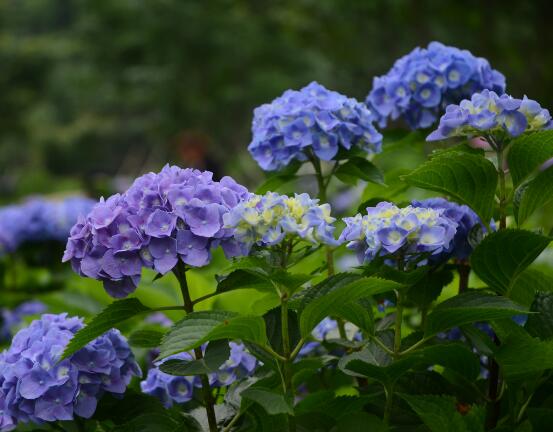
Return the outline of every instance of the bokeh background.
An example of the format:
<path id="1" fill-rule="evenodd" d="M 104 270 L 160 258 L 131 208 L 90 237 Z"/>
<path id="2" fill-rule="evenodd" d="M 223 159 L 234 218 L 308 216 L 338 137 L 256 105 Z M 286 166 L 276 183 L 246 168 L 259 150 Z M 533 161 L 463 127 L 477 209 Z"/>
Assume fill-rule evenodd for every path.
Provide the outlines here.
<path id="1" fill-rule="evenodd" d="M 165 162 L 210 169 L 218 175 L 229 174 L 247 185 L 257 185 L 264 175 L 247 154 L 253 108 L 281 94 L 286 88 L 299 88 L 314 79 L 332 89 L 363 100 L 371 88 L 372 77 L 386 72 L 396 58 L 433 40 L 471 50 L 476 55 L 488 58 L 493 67 L 507 75 L 508 92 L 519 97 L 526 93 L 547 108 L 553 108 L 553 33 L 551 29 L 551 8 L 548 1 L 338 0 L 304 0 L 282 1 L 255 0 L 1 0 L 0 13 L 0 200 L 7 203 L 29 194 L 82 190 L 95 197 L 123 187 L 127 181 L 146 171 L 159 169 Z"/>

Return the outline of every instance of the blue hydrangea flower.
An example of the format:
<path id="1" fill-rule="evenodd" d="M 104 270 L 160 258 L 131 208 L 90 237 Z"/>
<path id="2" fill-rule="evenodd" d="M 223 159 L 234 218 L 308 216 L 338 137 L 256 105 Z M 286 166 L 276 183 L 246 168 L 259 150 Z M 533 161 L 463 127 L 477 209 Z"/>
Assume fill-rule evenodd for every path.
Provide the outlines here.
<path id="1" fill-rule="evenodd" d="M 41 314 L 46 311 L 46 307 L 41 301 L 28 301 L 19 305 L 12 310 L 5 308 L 0 308 L 0 341 L 5 341 L 10 340 L 14 330 L 20 325 L 21 325 L 25 317 Z"/>
<path id="2" fill-rule="evenodd" d="M 273 246 L 278 244 L 288 237 L 296 236 L 309 242 L 336 245 L 337 243 L 333 236 L 335 218 L 331 217 L 331 209 L 329 204 L 319 205 L 319 200 L 310 198 L 307 194 L 297 194 L 293 197 L 284 196 L 273 192 L 269 192 L 262 196 L 253 194 L 246 200 L 238 205 L 224 216 L 225 226 L 234 230 L 235 237 L 242 247 L 244 255 L 248 253 L 253 245 L 268 246 Z"/>
<path id="3" fill-rule="evenodd" d="M 184 377 L 171 375 L 164 373 L 158 367 L 168 360 L 173 359 L 192 361 L 194 357 L 193 353 L 186 352 L 173 355 L 154 363 L 154 367 L 149 370 L 146 379 L 141 382 L 141 388 L 143 392 L 157 398 L 168 408 L 174 404 L 181 404 L 190 401 L 193 397 L 195 388 L 201 387 L 200 376 L 188 376 Z M 218 372 L 209 375 L 209 382 L 212 387 L 225 387 L 231 384 L 237 380 L 242 379 L 253 374 L 258 365 L 256 358 L 248 352 L 242 343 L 230 342 L 230 358 L 220 367 Z M 206 344 L 201 349 L 205 350 Z"/>
<path id="4" fill-rule="evenodd" d="M 328 161 L 333 159 L 340 148 L 349 149 L 356 146 L 369 154 L 381 152 L 382 135 L 373 127 L 373 116 L 364 104 L 333 91 L 328 90 L 315 81 L 298 91 L 289 90 L 269 104 L 265 104 L 255 109 L 252 127 L 252 141 L 248 148 L 251 154 L 262 169 L 272 171 L 287 166 L 292 160 L 307 161 L 307 152 L 312 152 L 317 158 Z"/>
<path id="5" fill-rule="evenodd" d="M 366 100 L 367 105 L 378 118 L 381 127 L 385 127 L 389 118 L 393 120 L 403 117 L 412 129 L 428 128 L 434 124 L 448 104 L 457 103 L 475 92 L 488 89 L 501 93 L 505 92 L 505 77 L 499 72 L 491 68 L 489 62 L 483 58 L 476 57 L 468 51 L 444 45 L 438 42 L 432 42 L 425 48 L 416 48 L 408 54 L 398 59 L 388 73 L 373 80 L 373 87 Z"/>
<path id="6" fill-rule="evenodd" d="M 338 328 L 337 321 L 331 318 L 326 317 L 314 328 L 311 334 L 314 339 L 305 343 L 300 350 L 298 354 L 297 358 L 300 359 L 320 351 L 322 347 L 320 341 L 324 341 L 329 334 L 333 332 L 337 332 Z"/>
<path id="7" fill-rule="evenodd" d="M 444 209 L 420 208 L 409 206 L 401 209 L 389 202 L 381 202 L 375 207 L 368 207 L 366 216 L 359 214 L 354 217 L 343 218 L 346 226 L 340 237 L 340 241 L 348 242 L 347 247 L 357 253 L 358 258 L 360 263 L 369 262 L 376 258 L 381 256 L 390 261 L 394 261 L 401 256 L 405 263 L 415 262 L 419 265 L 425 264 L 428 260 L 420 257 L 434 256 L 448 250 L 457 230 L 458 223 L 447 217 Z"/>
<path id="8" fill-rule="evenodd" d="M 549 111 L 541 108 L 538 102 L 527 98 L 517 99 L 505 94 L 499 95 L 492 91 L 484 90 L 479 93 L 474 93 L 470 99 L 464 99 L 457 105 L 452 104 L 447 107 L 445 113 L 441 118 L 438 128 L 427 137 L 427 141 L 441 140 L 457 136 L 495 136 L 500 140 L 504 137 L 516 137 L 526 132 L 544 129 L 551 129 L 553 125 Z"/>
<path id="9" fill-rule="evenodd" d="M 11 205 L 0 209 L 0 255 L 13 252 L 22 244 L 28 242 L 41 242 L 52 240 L 61 242 L 66 240 L 71 228 L 76 222 L 79 216 L 87 214 L 93 207 L 94 201 L 87 198 L 75 196 L 66 198 L 62 200 L 49 200 L 42 198 L 34 198 L 18 205 Z"/>
<path id="10" fill-rule="evenodd" d="M 114 329 L 101 336 L 67 359 L 58 362 L 63 351 L 75 333 L 83 327 L 82 320 L 65 314 L 54 315 L 46 314 L 16 334 L 9 349 L 0 354 L 0 430 L 10 430 L 20 422 L 40 423 L 61 420 L 71 420 L 76 416 L 89 418 L 94 414 L 98 401 L 105 392 L 120 395 L 124 393 L 132 377 L 142 375 L 124 336 Z"/>
<path id="11" fill-rule="evenodd" d="M 152 268 L 162 274 L 171 271 L 180 260 L 187 265 L 194 267 L 205 266 L 211 261 L 211 249 L 221 246 L 227 256 L 235 256 L 241 251 L 233 237 L 233 231 L 223 225 L 223 216 L 250 195 L 246 189 L 227 176 L 218 182 L 213 180 L 211 172 L 187 169 L 166 165 L 159 174 L 151 173 L 139 177 L 125 193 L 113 195 L 106 200 L 101 199 L 86 217 L 81 218 L 71 230 L 63 260 L 70 261 L 75 271 L 80 275 L 101 280 L 107 292 L 114 297 L 125 297 L 136 289 L 143 267 Z"/>
<path id="12" fill-rule="evenodd" d="M 461 205 L 447 200 L 443 198 L 431 198 L 425 200 L 412 202 L 413 207 L 440 209 L 444 210 L 443 215 L 454 221 L 458 224 L 456 233 L 449 247 L 445 250 L 441 254 L 444 259 L 451 257 L 461 260 L 466 260 L 472 252 L 473 248 L 468 240 L 471 232 L 476 226 L 480 226 L 483 232 L 487 231 L 481 220 L 472 209 L 465 205 Z M 496 229 L 492 220 L 490 223 L 492 229 Z"/>

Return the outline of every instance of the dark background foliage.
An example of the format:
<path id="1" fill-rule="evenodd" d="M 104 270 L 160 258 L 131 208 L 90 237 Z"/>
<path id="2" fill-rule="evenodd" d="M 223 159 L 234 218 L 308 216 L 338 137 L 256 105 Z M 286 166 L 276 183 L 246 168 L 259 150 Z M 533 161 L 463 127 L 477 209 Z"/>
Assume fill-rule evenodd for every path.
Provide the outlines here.
<path id="1" fill-rule="evenodd" d="M 5 201 L 30 193 L 86 188 L 94 194 L 116 188 L 119 182 L 169 162 L 213 169 L 217 175 L 230 174 L 251 185 L 263 175 L 246 153 L 253 108 L 281 94 L 286 88 L 298 88 L 315 79 L 328 87 L 363 100 L 370 89 L 372 77 L 387 72 L 394 60 L 416 46 L 435 40 L 471 50 L 476 55 L 487 57 L 493 66 L 507 75 L 508 92 L 519 97 L 526 93 L 546 107 L 553 108 L 553 51 L 549 2 L 544 1 L 340 0 L 212 0 L 194 1 L 172 0 L 5 0 L 0 3 L 0 193 Z"/>

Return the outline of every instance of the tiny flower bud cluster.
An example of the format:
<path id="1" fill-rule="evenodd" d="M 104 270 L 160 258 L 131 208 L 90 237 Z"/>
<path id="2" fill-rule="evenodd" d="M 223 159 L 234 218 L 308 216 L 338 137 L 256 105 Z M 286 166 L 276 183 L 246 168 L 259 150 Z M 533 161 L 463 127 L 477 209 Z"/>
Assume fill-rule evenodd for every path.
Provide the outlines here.
<path id="1" fill-rule="evenodd" d="M 116 330 L 111 330 L 95 340 L 69 358 L 59 362 L 60 356 L 74 334 L 83 327 L 82 320 L 65 314 L 54 315 L 46 314 L 16 334 L 9 349 L 0 354 L 0 431 L 10 430 L 16 427 L 19 422 L 43 423 L 61 420 L 72 420 L 75 415 L 89 419 L 94 414 L 98 401 L 105 392 L 120 395 L 124 393 L 132 377 L 141 375 L 141 371 L 124 337 Z"/>
<path id="2" fill-rule="evenodd" d="M 227 256 L 235 256 L 239 251 L 230 228 L 223 227 L 223 216 L 249 195 L 248 191 L 229 177 L 224 177 L 218 182 L 213 180 L 211 172 L 180 168 L 175 166 L 165 166 L 159 174 L 150 173 L 138 178 L 124 194 L 117 194 L 99 202 L 85 218 L 81 218 L 71 230 L 63 260 L 70 261 L 77 273 L 92 278 L 102 280 L 107 293 L 117 298 L 124 297 L 134 291 L 140 279 L 142 267 L 152 268 L 163 275 L 176 267 L 179 260 L 192 267 L 205 266 L 211 261 L 211 249 L 221 246 Z"/>
<path id="3" fill-rule="evenodd" d="M 327 161 L 333 159 L 341 148 L 348 150 L 355 146 L 370 154 L 381 152 L 382 135 L 373 127 L 373 116 L 364 104 L 333 91 L 328 90 L 315 81 L 298 91 L 289 90 L 269 104 L 262 105 L 255 110 L 252 128 L 253 139 L 248 149 L 262 169 L 272 171 L 286 166 L 293 160 L 306 161 L 308 152 L 312 152 L 317 158 Z"/>
<path id="4" fill-rule="evenodd" d="M 366 101 L 372 112 L 379 117 L 380 126 L 384 127 L 389 119 L 404 118 L 412 129 L 428 128 L 436 122 L 446 105 L 456 103 L 478 91 L 488 89 L 503 93 L 505 89 L 505 76 L 492 68 L 486 59 L 473 56 L 469 51 L 447 46 L 437 42 L 432 42 L 425 48 L 416 48 L 411 52 L 397 60 L 390 71 L 385 75 L 373 79 L 373 87 Z"/>
<path id="5" fill-rule="evenodd" d="M 315 244 L 320 243 L 332 245 L 338 244 L 333 236 L 335 218 L 331 217 L 331 209 L 329 204 L 319 205 L 319 200 L 310 198 L 308 194 L 297 194 L 293 197 L 284 196 L 273 192 L 269 192 L 264 195 L 251 195 L 249 199 L 241 203 L 224 216 L 225 226 L 234 229 L 236 239 L 242 246 L 244 255 L 248 253 L 253 245 L 268 246 L 273 246 L 282 242 L 285 238 L 295 236 Z"/>
<path id="6" fill-rule="evenodd" d="M 146 379 L 141 382 L 141 388 L 143 392 L 159 399 L 165 407 L 169 408 L 174 404 L 181 404 L 190 401 L 193 397 L 194 389 L 201 387 L 200 376 L 176 376 L 165 373 L 160 370 L 159 366 L 168 360 L 172 359 L 188 361 L 194 360 L 193 354 L 185 352 L 173 355 L 155 363 L 154 367 L 149 370 Z M 209 374 L 209 382 L 211 387 L 225 387 L 240 379 L 244 378 L 253 374 L 258 364 L 256 358 L 250 354 L 242 343 L 230 342 L 230 358 L 220 367 L 218 372 Z M 204 345 L 201 349 L 205 349 Z"/>
<path id="7" fill-rule="evenodd" d="M 360 263 L 369 262 L 378 257 L 384 257 L 395 260 L 400 258 L 404 263 L 415 262 L 420 265 L 427 261 L 423 256 L 437 255 L 448 249 L 456 233 L 457 223 L 445 216 L 443 209 L 417 208 L 410 206 L 401 209 L 389 202 L 381 202 L 375 207 L 368 207 L 366 216 L 359 214 L 354 217 L 344 218 L 346 226 L 340 237 L 341 241 L 348 242 L 347 247 L 356 252 Z"/>
<path id="8" fill-rule="evenodd" d="M 41 242 L 51 240 L 62 242 L 66 240 L 70 230 L 80 215 L 86 215 L 92 208 L 95 201 L 82 197 L 70 197 L 60 201 L 53 201 L 40 198 L 35 198 L 19 205 L 11 205 L 0 209 L 0 255 L 13 252 L 22 244 L 28 242 Z"/>
<path id="9" fill-rule="evenodd" d="M 517 99 L 505 94 L 499 96 L 493 91 L 483 90 L 482 92 L 473 94 L 470 100 L 466 99 L 462 100 L 459 105 L 449 105 L 440 120 L 438 128 L 427 137 L 427 141 L 441 140 L 457 136 L 491 136 L 501 139 L 505 136 L 510 137 L 516 137 L 526 132 L 544 129 L 551 129 L 553 125 L 549 111 L 541 108 L 539 103 L 524 96 L 523 99 Z"/>

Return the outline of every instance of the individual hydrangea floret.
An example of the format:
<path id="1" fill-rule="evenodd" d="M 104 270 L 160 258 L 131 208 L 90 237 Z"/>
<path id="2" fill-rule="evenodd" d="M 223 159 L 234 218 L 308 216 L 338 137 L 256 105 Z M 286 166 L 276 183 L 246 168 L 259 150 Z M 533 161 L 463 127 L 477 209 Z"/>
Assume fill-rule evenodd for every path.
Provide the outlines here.
<path id="1" fill-rule="evenodd" d="M 22 244 L 28 242 L 43 242 L 51 240 L 62 242 L 66 240 L 72 226 L 76 223 L 79 216 L 87 214 L 93 207 L 94 201 L 88 198 L 75 196 L 59 200 L 50 200 L 42 198 L 32 198 L 20 205 L 11 205 L 0 209 L 0 255 L 13 252 Z"/>
<path id="2" fill-rule="evenodd" d="M 124 336 L 114 329 L 99 337 L 67 359 L 59 362 L 62 353 L 75 333 L 83 327 L 82 319 L 61 314 L 57 315 L 46 314 L 16 334 L 9 349 L 0 354 L 0 430 L 11 430 L 20 422 L 42 423 L 63 420 L 72 420 L 75 416 L 89 418 L 94 414 L 98 401 L 104 393 L 123 395 L 132 377 L 142 375 Z"/>
<path id="3" fill-rule="evenodd" d="M 399 208 L 390 202 L 381 202 L 375 207 L 368 207 L 366 216 L 359 214 L 354 217 L 345 218 L 346 227 L 340 236 L 340 240 L 348 242 L 347 247 L 355 251 L 361 263 L 369 262 L 378 257 L 385 257 L 388 262 L 397 262 L 398 258 L 406 264 L 412 262 L 421 265 L 426 263 L 428 257 L 447 251 L 455 235 L 458 223 L 447 217 L 444 209 L 420 208 L 410 206 Z"/>
<path id="4" fill-rule="evenodd" d="M 21 325 L 25 317 L 41 314 L 46 311 L 46 307 L 41 301 L 28 301 L 18 305 L 15 309 L 0 308 L 0 341 L 9 341 L 14 330 Z"/>
<path id="5" fill-rule="evenodd" d="M 412 202 L 413 207 L 440 209 L 444 210 L 444 216 L 454 221 L 458 224 L 456 233 L 449 247 L 442 252 L 442 256 L 446 259 L 450 257 L 460 260 L 467 260 L 473 249 L 469 238 L 475 229 L 481 229 L 483 234 L 487 230 L 481 220 L 472 209 L 465 205 L 461 205 L 447 200 L 443 198 L 431 198 L 425 200 Z M 490 228 L 495 230 L 495 224 L 491 220 Z"/>
<path id="6" fill-rule="evenodd" d="M 306 161 L 309 154 L 314 154 L 317 158 L 327 161 L 332 160 L 341 148 L 348 150 L 354 146 L 370 154 L 379 153 L 381 149 L 382 136 L 373 126 L 373 116 L 364 104 L 333 91 L 328 90 L 315 81 L 298 91 L 289 90 L 269 104 L 265 104 L 255 109 L 252 130 L 253 137 L 248 149 L 262 169 L 272 171 L 286 166 L 293 160 Z"/>
<path id="7" fill-rule="evenodd" d="M 194 393 L 194 389 L 202 386 L 201 381 L 199 376 L 179 376 L 171 375 L 161 371 L 158 367 L 165 362 L 172 359 L 188 361 L 194 360 L 194 354 L 186 352 L 173 355 L 154 363 L 154 367 L 149 370 L 146 379 L 141 382 L 141 388 L 143 392 L 159 399 L 165 407 L 169 408 L 174 404 L 181 404 L 190 401 L 193 397 Z M 258 364 L 256 358 L 248 352 L 242 343 L 230 342 L 230 356 L 228 360 L 220 366 L 219 371 L 209 375 L 209 382 L 211 387 L 224 387 L 228 386 L 237 380 L 250 376 L 253 374 Z M 206 344 L 201 349 L 205 350 Z"/>
<path id="8" fill-rule="evenodd" d="M 249 195 L 248 190 L 229 177 L 224 177 L 219 181 L 214 181 L 211 172 L 166 165 L 158 174 L 150 173 L 139 177 L 125 193 L 113 195 L 106 200 L 100 200 L 86 217 L 80 218 L 71 231 L 63 260 L 70 261 L 75 271 L 81 275 L 103 281 L 105 290 L 115 298 L 125 297 L 136 289 L 143 267 L 151 268 L 162 274 L 169 272 L 176 266 L 179 260 L 190 267 L 202 267 L 210 262 L 212 249 L 221 246 L 227 256 L 235 256 L 240 252 L 231 229 L 224 226 L 222 217 Z"/>
<path id="9" fill-rule="evenodd" d="M 458 136 L 470 137 L 481 136 L 490 136 L 501 139 L 505 137 L 516 137 L 524 133 L 544 129 L 551 129 L 553 125 L 549 111 L 542 108 L 539 103 L 524 96 L 523 99 L 517 99 L 505 94 L 499 95 L 492 91 L 484 90 L 482 92 L 473 94 L 471 98 L 462 100 L 459 105 L 449 105 L 440 120 L 438 128 L 427 137 L 427 141 L 436 141 Z"/>
<path id="10" fill-rule="evenodd" d="M 295 194 L 293 198 L 272 192 L 268 192 L 264 195 L 252 195 L 224 216 L 225 226 L 234 229 L 235 237 L 241 245 L 243 254 L 247 254 L 253 245 L 266 246 L 273 246 L 282 242 L 285 238 L 296 236 L 313 244 L 321 243 L 332 245 L 338 244 L 333 236 L 335 218 L 331 217 L 331 209 L 329 204 L 319 204 L 319 200 L 310 198 L 308 194 Z"/>
<path id="11" fill-rule="evenodd" d="M 468 51 L 444 45 L 438 42 L 431 42 L 426 49 L 418 47 L 395 62 L 391 70 L 385 75 L 373 79 L 373 87 L 367 98 L 366 102 L 373 113 L 378 116 L 380 126 L 384 127 L 389 119 L 404 118 L 412 129 L 428 128 L 434 124 L 448 104 L 456 103 L 476 92 L 487 89 L 501 93 L 505 92 L 505 77 L 496 70 L 492 69 L 488 61 L 483 58 L 476 57 Z"/>

